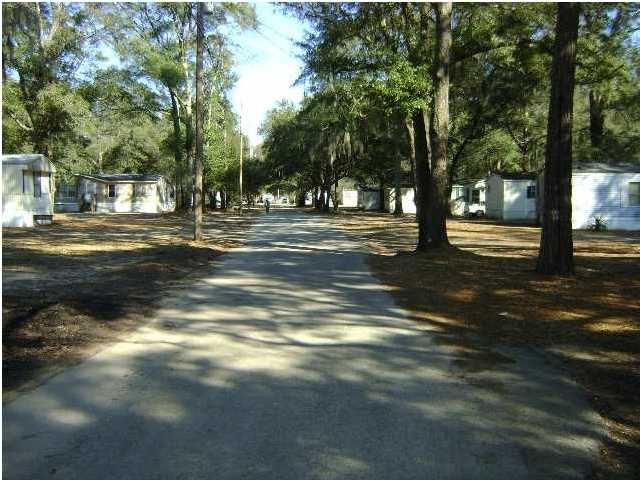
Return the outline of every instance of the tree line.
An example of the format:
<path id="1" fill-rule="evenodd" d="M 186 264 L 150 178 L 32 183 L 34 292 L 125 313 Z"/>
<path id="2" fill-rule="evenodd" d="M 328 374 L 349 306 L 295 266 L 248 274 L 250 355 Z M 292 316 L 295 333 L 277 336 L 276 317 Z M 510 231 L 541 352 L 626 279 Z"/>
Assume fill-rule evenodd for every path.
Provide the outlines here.
<path id="1" fill-rule="evenodd" d="M 546 172 L 545 195 L 555 195 L 544 205 L 555 212 L 544 217 L 555 224 L 545 224 L 540 259 L 551 251 L 553 259 L 539 262 L 539 271 L 569 273 L 574 269 L 570 258 L 570 191 L 567 183 L 572 160 L 640 161 L 639 45 L 637 39 L 640 11 L 637 3 L 553 4 L 451 4 L 371 3 L 287 4 L 287 11 L 314 26 L 304 43 L 305 69 L 301 78 L 309 87 L 309 94 L 298 108 L 286 103 L 271 111 L 264 125 L 264 155 L 274 171 L 302 196 L 314 189 L 318 208 L 328 210 L 330 196 L 337 206 L 337 182 L 345 177 L 397 188 L 403 172 L 412 172 L 419 225 L 418 250 L 447 245 L 446 217 L 453 179 L 485 176 L 490 170 L 539 171 L 544 165 L 563 164 Z"/>

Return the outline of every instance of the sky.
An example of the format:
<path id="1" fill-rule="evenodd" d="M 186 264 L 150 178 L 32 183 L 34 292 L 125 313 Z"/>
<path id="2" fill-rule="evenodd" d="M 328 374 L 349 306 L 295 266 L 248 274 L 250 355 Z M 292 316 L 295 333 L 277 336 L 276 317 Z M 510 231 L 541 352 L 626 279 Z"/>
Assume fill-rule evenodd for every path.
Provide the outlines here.
<path id="1" fill-rule="evenodd" d="M 268 3 L 256 3 L 255 7 L 259 23 L 258 31 L 248 31 L 235 34 L 232 39 L 236 45 L 234 49 L 236 61 L 235 73 L 239 76 L 237 83 L 230 93 L 230 98 L 236 112 L 242 115 L 242 128 L 244 133 L 249 136 L 252 146 L 260 143 L 261 139 L 258 134 L 258 130 L 267 112 L 284 98 L 296 103 L 300 102 L 303 96 L 303 86 L 292 86 L 303 69 L 303 62 L 297 57 L 302 52 L 295 46 L 295 41 L 303 39 L 306 30 L 298 20 L 283 13 L 280 8 Z"/>

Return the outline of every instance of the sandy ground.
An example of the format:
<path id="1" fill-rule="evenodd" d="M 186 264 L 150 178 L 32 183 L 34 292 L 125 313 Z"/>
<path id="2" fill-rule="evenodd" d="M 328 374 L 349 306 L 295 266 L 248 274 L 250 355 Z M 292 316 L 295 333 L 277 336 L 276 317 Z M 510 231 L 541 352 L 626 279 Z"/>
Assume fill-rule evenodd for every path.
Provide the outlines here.
<path id="1" fill-rule="evenodd" d="M 196 277 L 210 266 L 227 249 L 240 243 L 255 214 L 240 215 L 218 212 L 205 215 L 205 241 L 198 244 L 189 240 L 192 234 L 190 217 L 178 214 L 162 215 L 139 214 L 125 215 L 76 214 L 56 215 L 54 224 L 33 229 L 3 228 L 3 400 L 9 400 L 18 391 L 32 388 L 44 379 L 98 351 L 150 319 L 157 306 L 157 302 L 170 288 L 180 286 L 188 277 Z"/>
<path id="2" fill-rule="evenodd" d="M 343 230 L 357 237 L 370 251 L 369 265 L 381 280 L 392 289 L 397 302 L 412 311 L 415 319 L 436 331 L 451 335 L 452 342 L 465 353 L 467 365 L 483 365 L 494 360 L 486 351 L 486 346 L 524 345 L 545 354 L 565 368 L 590 392 L 592 403 L 608 423 L 609 434 L 595 478 L 640 479 L 640 232 L 574 232 L 577 275 L 572 278 L 545 277 L 534 273 L 540 230 L 534 226 L 500 224 L 486 220 L 449 220 L 449 235 L 453 248 L 437 253 L 413 254 L 417 233 L 413 215 L 397 218 L 387 214 L 345 212 L 331 217 Z"/>

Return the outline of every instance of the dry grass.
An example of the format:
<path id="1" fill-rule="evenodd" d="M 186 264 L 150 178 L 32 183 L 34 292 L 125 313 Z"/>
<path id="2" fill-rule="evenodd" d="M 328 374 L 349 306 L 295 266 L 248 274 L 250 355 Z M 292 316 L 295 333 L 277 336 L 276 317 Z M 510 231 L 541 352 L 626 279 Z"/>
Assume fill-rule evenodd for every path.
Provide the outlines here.
<path id="1" fill-rule="evenodd" d="M 343 230 L 359 237 L 372 253 L 369 261 L 374 272 L 391 288 L 399 303 L 411 311 L 417 321 L 428 323 L 434 331 L 451 334 L 470 359 L 481 361 L 487 350 L 478 347 L 478 339 L 487 344 L 514 344 L 530 346 L 561 360 L 572 376 L 590 392 L 594 405 L 606 420 L 610 433 L 594 478 L 640 478 L 640 234 L 636 232 L 574 232 L 577 275 L 572 278 L 551 277 L 534 274 L 540 231 L 537 227 L 499 224 L 486 221 L 450 220 L 449 235 L 453 248 L 438 252 L 412 254 L 418 232 L 413 217 L 396 218 L 386 214 L 347 213 L 333 217 Z"/>
<path id="2" fill-rule="evenodd" d="M 205 215 L 204 222 L 205 241 L 198 243 L 191 241 L 191 217 L 179 214 L 163 215 L 57 215 L 53 225 L 29 229 L 3 228 L 3 400 L 12 399 L 18 391 L 30 389 L 49 376 L 99 350 L 150 319 L 160 299 L 170 288 L 180 286 L 184 281 L 209 271 L 215 259 L 227 249 L 240 243 L 254 215 L 217 212 Z"/>

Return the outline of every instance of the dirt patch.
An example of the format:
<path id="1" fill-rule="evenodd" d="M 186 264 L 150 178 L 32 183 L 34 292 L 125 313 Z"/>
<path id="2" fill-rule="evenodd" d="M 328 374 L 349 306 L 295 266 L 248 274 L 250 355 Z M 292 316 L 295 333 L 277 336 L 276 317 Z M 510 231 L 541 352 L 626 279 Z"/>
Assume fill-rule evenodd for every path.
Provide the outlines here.
<path id="1" fill-rule="evenodd" d="M 372 252 L 368 262 L 375 274 L 389 287 L 399 303 L 411 312 L 415 320 L 427 324 L 446 341 L 454 342 L 463 353 L 462 367 L 472 376 L 474 367 L 502 360 L 491 356 L 492 346 L 509 345 L 529 346 L 553 358 L 589 391 L 594 406 L 606 421 L 610 431 L 593 478 L 622 479 L 640 478 L 640 232 L 574 232 L 577 276 L 570 278 L 542 276 L 534 272 L 540 233 L 538 227 L 500 224 L 486 220 L 450 220 L 449 235 L 453 247 L 439 252 L 413 253 L 418 230 L 413 217 L 396 218 L 386 214 L 348 213 L 331 217 L 343 230 L 358 237 Z"/>
<path id="2" fill-rule="evenodd" d="M 241 216 L 231 213 L 217 212 L 204 215 L 205 242 L 191 242 L 191 216 L 178 214 L 164 215 L 57 215 L 55 224 L 31 229 L 3 228 L 3 400 L 11 400 L 19 392 L 32 388 L 48 377 L 100 350 L 151 319 L 160 299 L 168 290 L 209 271 L 216 259 L 226 250 L 240 244 L 255 215 L 251 213 Z"/>

